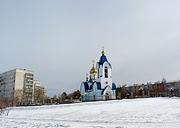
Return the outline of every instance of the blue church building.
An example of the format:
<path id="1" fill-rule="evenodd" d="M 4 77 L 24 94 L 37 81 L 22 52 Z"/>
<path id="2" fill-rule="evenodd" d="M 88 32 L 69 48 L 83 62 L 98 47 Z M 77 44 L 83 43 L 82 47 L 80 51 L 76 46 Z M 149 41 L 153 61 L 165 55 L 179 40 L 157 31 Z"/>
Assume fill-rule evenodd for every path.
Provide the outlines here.
<path id="1" fill-rule="evenodd" d="M 109 100 L 116 99 L 116 87 L 115 83 L 112 82 L 112 67 L 105 54 L 105 52 L 106 51 L 102 50 L 102 54 L 99 60 L 99 62 L 97 62 L 96 67 L 95 67 L 94 63 L 89 73 L 90 75 L 86 77 L 86 81 L 83 81 L 81 84 L 80 88 L 81 96 L 81 100 L 84 101 L 92 101 Z"/>

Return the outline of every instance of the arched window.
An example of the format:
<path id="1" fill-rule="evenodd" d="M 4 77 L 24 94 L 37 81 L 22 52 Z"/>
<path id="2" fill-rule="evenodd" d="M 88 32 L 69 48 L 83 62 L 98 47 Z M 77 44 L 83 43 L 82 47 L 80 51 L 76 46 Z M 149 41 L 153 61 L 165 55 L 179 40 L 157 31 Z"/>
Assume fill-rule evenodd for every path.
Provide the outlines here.
<path id="1" fill-rule="evenodd" d="M 108 78 L 108 68 L 106 66 L 104 70 L 105 76 L 105 78 Z"/>

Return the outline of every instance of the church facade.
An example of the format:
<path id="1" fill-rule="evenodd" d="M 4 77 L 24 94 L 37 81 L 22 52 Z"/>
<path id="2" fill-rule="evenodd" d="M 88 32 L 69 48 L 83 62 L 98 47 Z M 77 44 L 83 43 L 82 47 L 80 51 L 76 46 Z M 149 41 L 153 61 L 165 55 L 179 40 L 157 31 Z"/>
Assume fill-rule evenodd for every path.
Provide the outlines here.
<path id="1" fill-rule="evenodd" d="M 112 82 L 112 67 L 107 58 L 105 55 L 104 49 L 103 51 L 102 49 L 102 54 L 99 61 L 99 63 L 98 61 L 95 68 L 94 63 L 90 71 L 89 79 L 87 75 L 86 80 L 81 83 L 80 89 L 81 95 L 81 100 L 84 101 L 96 101 L 107 100 L 111 100 L 116 99 L 116 87 L 115 83 Z"/>

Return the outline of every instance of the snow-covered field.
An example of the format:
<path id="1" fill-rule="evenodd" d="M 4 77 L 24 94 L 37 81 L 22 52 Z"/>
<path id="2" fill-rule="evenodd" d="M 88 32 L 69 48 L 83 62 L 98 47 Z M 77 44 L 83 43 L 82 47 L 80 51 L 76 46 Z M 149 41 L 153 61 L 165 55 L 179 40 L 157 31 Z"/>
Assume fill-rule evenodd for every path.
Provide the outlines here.
<path id="1" fill-rule="evenodd" d="M 23 107 L 11 108 L 8 116 L 4 115 L 0 116 L 0 128 L 58 128 L 56 127 L 63 128 L 122 128 L 180 128 L 180 98 L 148 98 L 146 99 L 130 99 L 111 101 L 106 101 L 83 103 L 63 105 L 44 106 L 28 107 Z"/>

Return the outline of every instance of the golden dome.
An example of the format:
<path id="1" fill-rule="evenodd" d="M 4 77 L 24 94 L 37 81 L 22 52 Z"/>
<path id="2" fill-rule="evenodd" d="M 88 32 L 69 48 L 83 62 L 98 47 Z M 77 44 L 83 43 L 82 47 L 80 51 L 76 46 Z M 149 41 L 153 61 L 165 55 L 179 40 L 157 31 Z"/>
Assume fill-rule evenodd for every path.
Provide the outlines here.
<path id="1" fill-rule="evenodd" d="M 94 64 L 90 71 L 90 74 L 96 74 L 97 72 L 94 66 Z"/>

